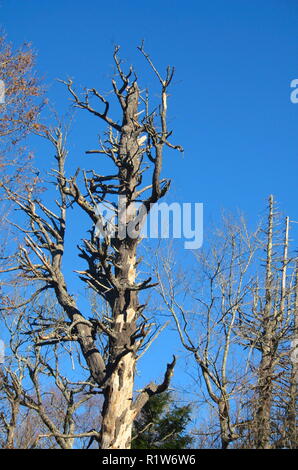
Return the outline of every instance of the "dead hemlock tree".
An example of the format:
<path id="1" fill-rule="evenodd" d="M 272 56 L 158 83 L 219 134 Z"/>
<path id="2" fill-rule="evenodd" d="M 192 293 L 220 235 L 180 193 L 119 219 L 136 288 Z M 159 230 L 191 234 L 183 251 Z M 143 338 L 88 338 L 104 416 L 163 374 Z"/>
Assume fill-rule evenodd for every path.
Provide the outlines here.
<path id="1" fill-rule="evenodd" d="M 53 289 L 57 299 L 71 323 L 63 339 L 52 331 L 44 341 L 77 341 L 88 366 L 93 381 L 103 394 L 102 424 L 99 445 L 103 449 L 129 448 L 133 421 L 152 394 L 163 392 L 168 387 L 176 359 L 167 365 L 163 382 L 158 385 L 152 382 L 135 397 L 133 391 L 135 370 L 138 353 L 146 344 L 150 335 L 150 325 L 143 312 L 145 306 L 139 304 L 139 293 L 152 286 L 150 278 L 137 283 L 137 246 L 141 240 L 140 231 L 146 215 L 152 205 L 165 195 L 169 187 L 169 181 L 160 178 L 164 146 L 182 151 L 180 146 L 173 146 L 168 140 L 171 133 L 167 128 L 167 91 L 173 77 L 174 69 L 168 67 L 165 80 L 159 73 L 144 50 L 142 45 L 139 49 L 158 79 L 161 87 L 161 101 L 158 113 L 149 112 L 148 98 L 143 99 L 132 68 L 125 75 L 115 49 L 114 58 L 121 85 L 112 80 L 114 93 L 119 103 L 122 114 L 120 124 L 109 115 L 110 103 L 95 89 L 87 90 L 83 100 L 74 91 L 71 81 L 65 83 L 74 100 L 74 105 L 87 111 L 109 125 L 107 138 L 98 149 L 87 152 L 106 156 L 111 160 L 115 169 L 111 175 L 100 175 L 94 169 L 83 172 L 85 188 L 81 190 L 78 181 L 78 171 L 72 178 L 67 178 L 64 167 L 67 152 L 61 128 L 47 135 L 55 148 L 58 167 L 55 174 L 60 195 L 59 213 L 50 210 L 40 200 L 24 197 L 9 191 L 9 196 L 30 218 L 30 230 L 24 230 L 27 249 L 23 247 L 18 254 L 17 268 L 23 278 L 44 284 L 31 295 L 29 302 L 47 289 Z M 95 319 L 90 321 L 78 307 L 68 288 L 61 267 L 64 250 L 67 206 L 76 205 L 90 217 L 92 223 L 105 228 L 105 222 L 98 213 L 97 206 L 101 202 L 113 208 L 118 222 L 112 235 L 105 229 L 103 241 L 92 229 L 89 239 L 84 239 L 78 255 L 86 261 L 87 268 L 79 273 L 80 279 L 106 301 L 110 308 L 110 314 L 101 320 Z M 107 337 L 107 352 L 105 360 L 96 342 L 97 331 Z M 141 184 L 148 165 L 153 167 L 151 181 Z M 104 107 L 102 112 L 95 109 L 90 102 L 92 96 Z M 139 101 L 144 102 L 145 116 L 140 122 Z M 137 210 L 135 203 L 142 201 L 142 209 Z M 119 234 L 119 226 L 125 233 Z M 148 142 L 143 145 L 146 136 Z"/>
<path id="2" fill-rule="evenodd" d="M 192 354 L 201 371 L 206 387 L 206 400 L 217 409 L 220 428 L 219 433 L 223 448 L 234 442 L 234 447 L 256 448 L 297 447 L 297 363 L 290 358 L 294 353 L 291 347 L 291 340 L 297 339 L 298 281 L 297 258 L 290 255 L 289 231 L 290 221 L 286 218 L 283 235 L 280 230 L 272 195 L 269 199 L 268 222 L 253 234 L 249 234 L 247 227 L 227 225 L 222 232 L 223 244 L 217 240 L 211 247 L 210 254 L 205 257 L 203 252 L 198 256 L 200 277 L 191 276 L 195 283 L 193 296 L 198 306 L 189 311 L 178 291 L 179 281 L 168 258 L 162 259 L 159 254 L 159 266 L 157 270 L 160 292 L 167 308 L 174 318 L 183 347 Z M 207 433 L 214 436 L 215 430 Z"/>
<path id="3" fill-rule="evenodd" d="M 273 196 L 269 196 L 269 203 L 267 224 L 264 230 L 265 238 L 260 240 L 260 248 L 265 251 L 265 266 L 264 273 L 256 278 L 251 288 L 251 309 L 241 308 L 241 321 L 237 334 L 244 339 L 253 353 L 251 362 L 256 374 L 257 382 L 251 405 L 251 413 L 252 417 L 250 425 L 252 446 L 258 448 L 290 447 L 295 448 L 297 444 L 297 366 L 291 359 L 291 340 L 297 337 L 297 292 L 298 288 L 297 257 L 290 255 L 290 244 L 289 239 L 290 221 L 287 216 L 281 233 L 279 215 L 275 208 Z"/>
<path id="4" fill-rule="evenodd" d="M 179 293 L 184 282 L 175 271 L 174 260 L 171 254 L 163 257 L 158 252 L 156 259 L 156 273 L 159 283 L 158 289 L 167 310 L 173 317 L 181 342 L 186 351 L 191 354 L 201 374 L 205 387 L 201 386 L 200 376 L 197 382 L 198 386 L 197 395 L 203 394 L 203 402 L 215 410 L 218 420 L 218 428 L 207 431 L 208 443 L 213 435 L 213 445 L 219 439 L 222 448 L 226 448 L 241 437 L 245 421 L 242 411 L 249 374 L 246 370 L 247 355 L 239 355 L 239 348 L 235 340 L 236 324 L 239 310 L 247 301 L 251 279 L 250 266 L 256 250 L 256 233 L 249 234 L 244 221 L 239 225 L 226 218 L 223 229 L 219 231 L 209 251 L 201 251 L 196 254 L 197 262 L 197 275 L 195 269 L 191 274 L 192 280 L 187 287 L 182 287 L 183 295 Z M 187 307 L 192 297 L 194 305 Z M 204 434 L 201 430 L 198 434 L 202 440 Z M 185 304 L 185 291 L 189 293 Z"/>

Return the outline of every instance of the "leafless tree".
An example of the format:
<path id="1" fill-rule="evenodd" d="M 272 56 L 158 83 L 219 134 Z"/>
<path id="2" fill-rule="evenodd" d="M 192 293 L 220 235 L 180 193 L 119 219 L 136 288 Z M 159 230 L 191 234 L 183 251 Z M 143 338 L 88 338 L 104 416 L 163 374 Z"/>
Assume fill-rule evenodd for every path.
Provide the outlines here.
<path id="1" fill-rule="evenodd" d="M 223 227 L 209 243 L 206 250 L 196 254 L 198 275 L 191 270 L 192 281 L 185 285 L 174 267 L 174 260 L 167 255 L 163 258 L 158 252 L 156 269 L 160 293 L 167 310 L 172 315 L 183 347 L 192 356 L 199 368 L 200 374 L 196 377 L 197 384 L 206 401 L 217 410 L 219 429 L 218 434 L 213 428 L 208 431 L 208 442 L 219 435 L 223 449 L 229 446 L 265 448 L 276 447 L 293 447 L 297 429 L 296 423 L 297 409 L 297 365 L 291 361 L 291 341 L 297 332 L 297 280 L 295 268 L 296 259 L 289 251 L 289 218 L 286 218 L 285 227 L 282 233 L 274 208 L 273 197 L 270 196 L 267 222 L 253 232 L 249 231 L 244 221 L 234 223 L 227 219 Z M 262 260 L 265 251 L 265 268 Z"/>
<path id="2" fill-rule="evenodd" d="M 123 70 L 116 47 L 114 54 L 115 66 L 121 83 L 112 80 L 113 92 L 120 107 L 121 115 L 118 122 L 111 117 L 110 105 L 105 96 L 95 89 L 87 89 L 83 98 L 75 91 L 71 81 L 64 82 L 72 97 L 76 107 L 87 111 L 108 126 L 104 141 L 100 140 L 99 148 L 85 153 L 107 157 L 114 167 L 111 174 L 101 175 L 94 169 L 81 172 L 77 170 L 72 178 L 66 176 L 65 165 L 67 153 L 65 136 L 61 127 L 45 133 L 54 148 L 57 167 L 54 171 L 59 198 L 56 202 L 56 210 L 47 206 L 29 188 L 26 196 L 6 188 L 8 196 L 29 219 L 29 227 L 21 229 L 25 235 L 25 246 L 21 247 L 16 257 L 16 265 L 10 269 L 16 269 L 22 279 L 37 287 L 21 304 L 6 307 L 17 309 L 29 304 L 46 291 L 52 290 L 67 319 L 62 325 L 57 322 L 43 327 L 44 332 L 40 338 L 39 347 L 70 342 L 79 344 L 81 353 L 85 360 L 92 380 L 103 394 L 102 420 L 99 441 L 100 448 L 129 448 L 133 421 L 152 394 L 161 393 L 168 387 L 175 363 L 175 357 L 167 366 L 163 381 L 159 384 L 152 382 L 135 396 L 133 390 L 136 362 L 140 353 L 148 344 L 151 329 L 150 324 L 144 313 L 145 307 L 139 301 L 139 294 L 153 285 L 150 278 L 137 281 L 137 247 L 141 240 L 141 228 L 146 216 L 152 205 L 165 195 L 169 187 L 169 181 L 161 178 L 162 161 L 164 148 L 183 150 L 178 146 L 172 145 L 168 140 L 171 134 L 167 127 L 167 112 L 168 88 L 172 80 L 174 70 L 168 66 L 165 79 L 160 75 L 142 45 L 138 47 L 161 86 L 160 104 L 156 111 L 150 111 L 148 94 L 140 91 L 137 79 L 132 68 L 126 74 Z M 77 207 L 88 216 L 94 226 L 79 247 L 79 255 L 86 263 L 86 269 L 77 271 L 82 282 L 103 299 L 107 306 L 106 316 L 89 318 L 83 310 L 79 308 L 62 271 L 68 208 Z M 105 204 L 114 211 L 115 218 L 118 222 L 113 233 L 108 230 L 109 225 L 98 212 L 98 204 Z M 93 98 L 104 108 L 101 112 L 92 103 Z M 103 237 L 99 237 L 97 231 L 100 226 Z M 141 102 L 145 109 L 138 111 Z M 141 210 L 135 205 L 141 202 Z M 150 166 L 153 172 L 149 177 Z M 140 118 L 142 110 L 145 117 Z"/>
<path id="3" fill-rule="evenodd" d="M 285 432 L 284 422 L 281 428 L 275 418 L 280 414 L 285 404 L 281 404 L 288 395 L 292 397 L 287 401 L 292 402 L 290 416 L 296 420 L 295 403 L 297 399 L 297 384 L 295 380 L 295 367 L 291 363 L 290 357 L 291 349 L 291 340 L 295 335 L 295 321 L 297 309 L 296 299 L 297 293 L 297 278 L 295 274 L 296 256 L 290 254 L 289 237 L 290 221 L 287 216 L 283 225 L 280 219 L 279 213 L 276 211 L 273 196 L 270 195 L 267 222 L 263 230 L 264 237 L 260 237 L 260 247 L 265 253 L 265 267 L 255 278 L 255 282 L 251 286 L 251 302 L 252 306 L 249 310 L 243 309 L 238 333 L 245 341 L 252 351 L 252 366 L 255 370 L 257 382 L 252 399 L 252 422 L 253 446 L 257 448 L 269 448 L 277 446 L 281 439 L 274 436 Z M 291 374 L 287 373 L 290 368 Z M 288 411 L 284 413 L 289 416 Z"/>
<path id="4" fill-rule="evenodd" d="M 194 281 L 190 283 L 185 297 L 185 288 L 174 268 L 174 259 L 157 255 L 157 267 L 156 271 L 159 282 L 158 288 L 166 308 L 172 315 L 183 347 L 191 354 L 201 373 L 205 386 L 201 387 L 197 377 L 198 393 L 204 392 L 204 399 L 216 410 L 220 429 L 211 433 L 214 439 L 219 436 L 222 448 L 227 448 L 230 444 L 241 436 L 241 428 L 245 421 L 242 415 L 243 400 L 245 396 L 244 391 L 248 381 L 248 372 L 246 368 L 246 357 L 240 354 L 235 333 L 238 314 L 241 307 L 246 304 L 251 280 L 250 265 L 256 250 L 256 233 L 250 234 L 243 219 L 239 226 L 226 217 L 222 231 L 218 230 L 210 250 L 196 253 L 197 269 L 195 275 L 193 269 L 191 276 Z M 182 286 L 182 295 L 178 293 Z"/>
<path id="5" fill-rule="evenodd" d="M 8 41 L 4 33 L 0 31 L 0 91 L 1 95 L 0 106 L 0 201 L 1 207 L 0 230 L 0 273 L 9 261 L 9 252 L 6 251 L 13 236 L 7 221 L 11 207 L 2 188 L 3 184 L 22 192 L 26 190 L 26 184 L 38 177 L 33 171 L 32 164 L 32 154 L 26 150 L 26 138 L 29 133 L 39 131 L 42 127 L 39 121 L 39 115 L 43 104 L 42 99 L 43 91 L 34 69 L 35 55 L 30 44 L 25 44 L 16 50 Z"/>

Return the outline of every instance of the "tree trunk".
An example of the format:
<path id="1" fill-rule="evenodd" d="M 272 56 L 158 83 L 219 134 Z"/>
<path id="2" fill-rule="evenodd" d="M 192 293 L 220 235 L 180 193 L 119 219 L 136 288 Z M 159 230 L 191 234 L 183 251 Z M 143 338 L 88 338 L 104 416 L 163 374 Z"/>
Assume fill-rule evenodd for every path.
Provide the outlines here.
<path id="1" fill-rule="evenodd" d="M 258 386 L 259 390 L 258 402 L 256 414 L 256 447 L 259 449 L 270 449 L 271 423 L 271 415 L 272 393 L 272 377 L 273 373 L 271 352 L 269 352 L 263 357 L 259 372 L 259 382 Z"/>
<path id="2" fill-rule="evenodd" d="M 126 106 L 122 128 L 119 152 L 120 160 L 128 163 L 120 167 L 119 172 L 120 187 L 123 187 L 124 205 L 123 201 L 118 201 L 118 236 L 114 241 L 114 246 L 118 254 L 115 266 L 115 277 L 119 287 L 112 305 L 114 324 L 113 330 L 115 337 L 110 339 L 110 356 L 109 363 L 112 368 L 111 374 L 104 392 L 104 403 L 102 417 L 101 441 L 100 447 L 104 449 L 130 449 L 133 420 L 132 403 L 136 355 L 134 349 L 134 341 L 133 336 L 136 331 L 137 309 L 138 300 L 137 291 L 133 290 L 136 279 L 136 254 L 137 240 L 130 237 L 127 230 L 129 224 L 135 217 L 134 193 L 137 186 L 137 180 L 140 154 L 137 140 L 138 130 L 137 116 L 139 95 L 138 87 L 135 83 L 130 89 L 126 98 Z M 124 228 L 126 232 L 122 239 L 120 231 Z"/>
<path id="3" fill-rule="evenodd" d="M 134 376 L 135 360 L 132 353 L 128 353 L 125 357 L 122 358 L 118 366 L 113 374 L 105 391 L 105 398 L 102 415 L 101 443 L 100 446 L 103 449 L 129 449 L 131 445 L 131 439 L 133 419 L 133 415 L 131 410 L 133 391 Z"/>
<path id="4" fill-rule="evenodd" d="M 267 233 L 266 264 L 265 300 L 262 323 L 261 360 L 258 372 L 258 390 L 256 416 L 256 447 L 262 449 L 270 449 L 271 423 L 272 390 L 273 370 L 273 364 L 275 355 L 274 340 L 274 336 L 276 325 L 276 319 L 272 308 L 273 288 L 272 261 L 273 239 L 274 207 L 273 196 L 270 196 L 269 201 L 268 229 Z"/>

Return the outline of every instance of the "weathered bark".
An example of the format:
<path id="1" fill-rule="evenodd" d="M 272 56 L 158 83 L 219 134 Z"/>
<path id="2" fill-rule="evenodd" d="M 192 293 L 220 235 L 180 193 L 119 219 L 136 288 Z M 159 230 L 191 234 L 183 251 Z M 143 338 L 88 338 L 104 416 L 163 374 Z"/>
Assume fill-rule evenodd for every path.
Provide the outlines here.
<path id="1" fill-rule="evenodd" d="M 274 211 L 273 197 L 270 195 L 269 202 L 268 229 L 267 235 L 266 264 L 265 297 L 265 303 L 263 315 L 261 350 L 261 359 L 258 371 L 258 387 L 257 406 L 255 418 L 256 432 L 256 447 L 263 449 L 270 448 L 271 422 L 272 388 L 273 372 L 273 364 L 275 355 L 274 348 L 274 328 L 275 320 L 272 313 L 272 306 L 273 286 L 272 281 L 273 277 L 272 272 L 273 227 L 273 209 Z"/>
<path id="2" fill-rule="evenodd" d="M 16 435 L 17 420 L 19 409 L 19 403 L 17 399 L 13 400 L 14 399 L 10 399 L 11 416 L 8 424 L 7 425 L 7 437 L 5 445 L 5 448 L 9 449 L 13 449 L 14 447 L 15 433 Z"/>

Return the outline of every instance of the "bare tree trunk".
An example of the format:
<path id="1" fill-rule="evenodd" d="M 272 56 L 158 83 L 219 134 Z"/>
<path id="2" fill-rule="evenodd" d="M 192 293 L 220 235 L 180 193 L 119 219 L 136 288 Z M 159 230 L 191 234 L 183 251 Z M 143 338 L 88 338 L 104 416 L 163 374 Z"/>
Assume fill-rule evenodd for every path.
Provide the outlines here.
<path id="1" fill-rule="evenodd" d="M 5 445 L 6 450 L 7 449 L 13 449 L 14 447 L 15 436 L 17 424 L 17 418 L 19 410 L 19 405 L 18 400 L 10 400 L 11 414 L 10 420 L 8 424 L 7 425 L 7 437 Z"/>
<path id="2" fill-rule="evenodd" d="M 209 252 L 196 254 L 200 272 L 204 273 L 204 278 L 195 279 L 193 296 L 196 300 L 195 310 L 198 314 L 194 320 L 179 297 L 181 288 L 184 278 L 179 279 L 179 273 L 175 273 L 174 263 L 171 254 L 164 257 L 158 252 L 156 264 L 156 271 L 159 282 L 161 298 L 174 319 L 182 346 L 192 355 L 202 373 L 203 380 L 198 377 L 197 386 L 204 391 L 204 398 L 216 410 L 218 430 L 209 434 L 218 434 L 218 438 L 224 450 L 241 437 L 239 430 L 242 420 L 239 413 L 234 412 L 237 402 L 242 399 L 243 390 L 242 381 L 246 380 L 247 372 L 243 370 L 243 364 L 237 369 L 234 362 L 232 369 L 230 361 L 234 353 L 235 335 L 237 331 L 237 318 L 247 301 L 248 287 L 250 280 L 246 279 L 256 247 L 252 235 L 248 235 L 246 225 L 242 222 L 240 228 L 227 220 L 224 220 L 224 229 L 217 234 L 216 241 Z M 185 291 L 191 293 L 189 285 L 185 283 Z M 201 282 L 203 287 L 198 288 Z"/>
<path id="3" fill-rule="evenodd" d="M 265 449 L 270 448 L 271 422 L 272 385 L 273 363 L 274 352 L 273 351 L 273 336 L 274 332 L 273 328 L 272 307 L 272 298 L 273 294 L 272 289 L 272 260 L 273 238 L 273 213 L 274 209 L 273 196 L 270 196 L 269 201 L 268 229 L 267 236 L 266 263 L 265 298 L 265 302 L 262 326 L 263 328 L 261 344 L 262 355 L 258 373 L 258 390 L 257 407 L 255 416 L 256 432 L 256 447 Z"/>
<path id="4" fill-rule="evenodd" d="M 110 378 L 109 384 L 106 388 L 104 394 L 105 399 L 102 414 L 102 423 L 100 449 L 126 449 L 130 448 L 131 442 L 132 427 L 133 421 L 133 414 L 131 409 L 132 403 L 134 376 L 135 360 L 132 353 L 129 353 L 121 360 L 117 368 Z"/>
<path id="5" fill-rule="evenodd" d="M 113 302 L 112 311 L 114 326 L 113 330 L 115 338 L 110 339 L 110 356 L 112 363 L 117 364 L 112 373 L 104 392 L 104 402 L 102 418 L 101 448 L 111 448 L 120 449 L 130 448 L 133 419 L 131 410 L 133 393 L 135 362 L 135 354 L 133 350 L 132 337 L 136 330 L 137 294 L 128 288 L 134 286 L 136 279 L 136 242 L 126 234 L 125 238 L 114 240 L 114 244 L 118 253 L 115 271 L 116 282 L 120 287 Z M 130 165 L 119 168 L 119 178 L 120 186 L 125 188 L 125 207 L 121 208 L 118 202 L 119 221 L 125 228 L 134 219 L 135 215 L 133 196 L 137 183 L 136 179 L 138 174 L 139 160 L 137 137 L 138 124 L 136 116 L 138 111 L 139 91 L 136 83 L 131 87 L 126 99 L 126 106 L 119 151 L 120 159 L 130 157 Z"/>

